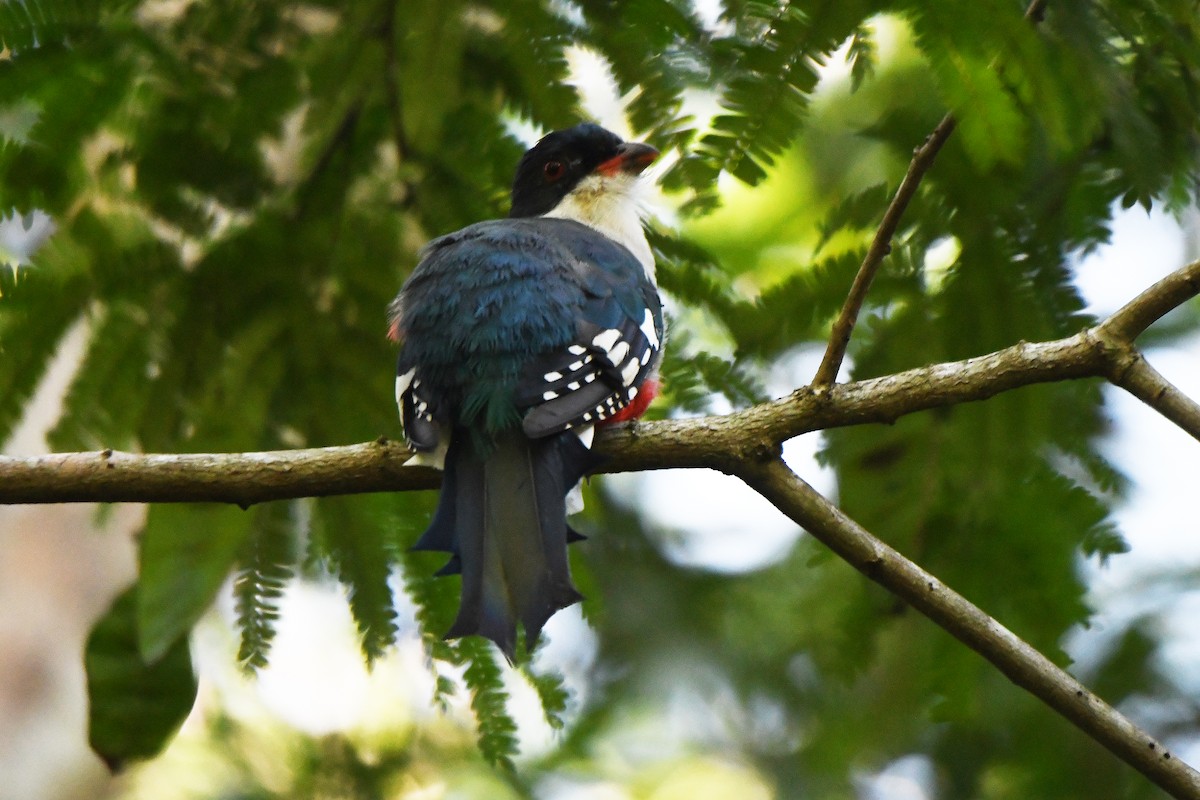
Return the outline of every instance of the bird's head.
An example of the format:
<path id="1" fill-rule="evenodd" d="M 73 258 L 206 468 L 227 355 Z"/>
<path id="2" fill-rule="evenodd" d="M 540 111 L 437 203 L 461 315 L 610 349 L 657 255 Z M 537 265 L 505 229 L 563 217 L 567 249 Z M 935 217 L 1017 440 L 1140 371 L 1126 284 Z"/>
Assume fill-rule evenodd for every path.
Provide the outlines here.
<path id="1" fill-rule="evenodd" d="M 550 133 L 525 153 L 518 166 L 513 184 L 510 217 L 554 216 L 571 218 L 594 226 L 616 210 L 614 206 L 627 205 L 636 210 L 637 201 L 633 191 L 638 177 L 659 154 L 655 148 L 643 143 L 625 142 L 615 134 L 595 124 L 584 123 L 571 128 Z"/>

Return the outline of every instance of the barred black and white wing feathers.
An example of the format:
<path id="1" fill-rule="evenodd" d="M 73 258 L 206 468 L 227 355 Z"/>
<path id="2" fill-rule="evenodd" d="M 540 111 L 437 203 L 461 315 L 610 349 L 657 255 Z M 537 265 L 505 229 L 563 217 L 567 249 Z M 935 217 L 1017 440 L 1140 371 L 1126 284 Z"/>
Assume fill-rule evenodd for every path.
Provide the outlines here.
<path id="1" fill-rule="evenodd" d="M 420 378 L 416 376 L 415 366 L 396 378 L 396 399 L 401 415 L 401 420 L 407 441 L 412 449 L 417 452 L 430 452 L 437 448 L 440 443 L 440 428 L 434 418 L 435 407 L 432 400 L 427 398 L 422 390 Z"/>
<path id="2" fill-rule="evenodd" d="M 650 308 L 643 308 L 641 320 L 624 315 L 611 328 L 583 318 L 577 326 L 577 339 L 565 349 L 545 355 L 527 367 L 517 391 L 517 402 L 530 408 L 523 421 L 524 432 L 531 437 L 545 436 L 572 428 L 594 424 L 614 418 L 638 396 L 639 388 L 657 367 L 661 349 L 662 321 Z M 611 320 L 611 313 L 596 315 Z"/>

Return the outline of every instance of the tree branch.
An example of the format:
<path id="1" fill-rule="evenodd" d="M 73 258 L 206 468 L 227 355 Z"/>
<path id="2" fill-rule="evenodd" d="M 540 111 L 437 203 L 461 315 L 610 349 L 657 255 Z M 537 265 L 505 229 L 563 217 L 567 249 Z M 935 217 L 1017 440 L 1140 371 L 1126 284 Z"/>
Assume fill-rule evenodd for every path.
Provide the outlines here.
<path id="1" fill-rule="evenodd" d="M 1200 293 L 1200 261 L 1196 261 L 1168 275 L 1142 292 L 1097 327 L 1100 334 L 1122 341 L 1131 343 L 1157 320 Z"/>
<path id="2" fill-rule="evenodd" d="M 1140 352 L 1132 351 L 1127 362 L 1117 369 L 1116 374 L 1110 375 L 1110 380 L 1154 409 L 1200 442 L 1200 405 L 1179 390 L 1147 362 Z"/>
<path id="3" fill-rule="evenodd" d="M 26 457 L 0 457 L 0 503 L 125 502 L 222 502 L 246 506 L 272 500 L 369 492 L 433 489 L 440 485 L 440 471 L 407 464 L 413 455 L 404 444 L 383 440 L 348 446 L 265 452 L 213 454 L 131 454 L 111 450 Z"/>
<path id="4" fill-rule="evenodd" d="M 861 573 L 891 591 L 993 664 L 1015 684 L 1030 692 L 1164 790 L 1178 798 L 1200 798 L 1200 775 L 1042 654 L 942 582 L 869 533 L 789 470 L 780 459 L 742 463 L 737 474 L 749 485 Z"/>
<path id="5" fill-rule="evenodd" d="M 957 121 L 953 113 L 947 113 L 921 145 L 916 148 L 905 175 L 885 212 L 857 273 L 841 310 L 832 327 L 826 351 L 812 383 L 813 387 L 822 388 L 833 385 L 844 359 L 857 318 L 873 280 L 885 256 L 891 252 L 892 241 L 901 219 L 926 173 L 932 165 L 937 155 L 956 127 Z M 1031 0 L 1024 14 L 1025 19 L 1036 25 L 1042 21 L 1045 11 L 1046 0 Z"/>
<path id="6" fill-rule="evenodd" d="M 890 423 L 904 415 L 928 409 L 985 399 L 1020 386 L 1107 374 L 1114 351 L 1086 333 L 1047 343 L 1022 344 L 988 355 L 837 386 L 822 394 L 803 387 L 788 397 L 722 416 L 634 423 L 613 427 L 596 439 L 595 451 L 609 457 L 600 472 L 618 472 L 673 468 L 712 468 L 731 473 L 742 460 L 757 460 L 776 453 L 782 442 L 806 432 L 875 422 Z M 311 496 L 437 488 L 440 476 L 435 470 L 407 465 L 412 454 L 400 443 L 381 440 L 349 446 L 252 453 L 145 455 L 109 451 L 0 458 L 0 503 L 125 502 L 226 502 L 245 506 L 264 501 Z"/>

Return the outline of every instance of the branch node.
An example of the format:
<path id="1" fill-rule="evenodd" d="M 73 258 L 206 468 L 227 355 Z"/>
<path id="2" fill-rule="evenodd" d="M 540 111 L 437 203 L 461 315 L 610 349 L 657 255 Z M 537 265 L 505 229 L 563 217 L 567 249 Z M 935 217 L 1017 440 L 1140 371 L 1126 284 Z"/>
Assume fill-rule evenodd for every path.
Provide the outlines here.
<path id="1" fill-rule="evenodd" d="M 781 458 L 783 450 L 782 443 L 769 439 L 765 439 L 756 443 L 749 449 L 748 456 L 759 463 L 766 463 L 775 461 Z"/>

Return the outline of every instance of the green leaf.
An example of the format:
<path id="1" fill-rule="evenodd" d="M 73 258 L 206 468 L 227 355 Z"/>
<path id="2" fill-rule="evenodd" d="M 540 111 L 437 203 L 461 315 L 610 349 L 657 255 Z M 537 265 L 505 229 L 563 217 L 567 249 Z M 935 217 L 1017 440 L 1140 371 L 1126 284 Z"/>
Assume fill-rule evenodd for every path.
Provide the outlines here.
<path id="1" fill-rule="evenodd" d="M 570 695 L 564 685 L 563 676 L 559 673 L 555 672 L 536 674 L 531 670 L 527 670 L 525 674 L 537 692 L 547 722 L 554 730 L 563 730 L 565 726 L 564 714 L 566 710 Z"/>
<path id="2" fill-rule="evenodd" d="M 399 553 L 402 569 L 403 589 L 415 605 L 415 616 L 425 648 L 433 659 L 453 663 L 457 657 L 456 652 L 444 636 L 454 620 L 458 608 L 460 580 L 434 574 L 446 563 L 447 557 L 444 553 L 433 553 L 426 551 L 415 551 L 405 547 Z M 439 683 L 437 691 L 440 698 L 447 687 Z M 427 522 L 428 514 L 422 516 Z"/>
<path id="3" fill-rule="evenodd" d="M 370 665 L 394 644 L 397 630 L 395 609 L 390 580 L 396 546 L 395 521 L 383 508 L 389 503 L 388 497 L 323 497 L 316 505 L 316 523 L 321 530 L 319 534 L 329 551 L 330 562 L 338 578 L 346 586 L 351 611 L 360 635 L 363 654 Z"/>
<path id="4" fill-rule="evenodd" d="M 858 91 L 863 82 L 874 74 L 876 69 L 878 56 L 877 50 L 872 29 L 867 26 L 860 26 L 854 33 L 851 39 L 848 50 L 847 57 L 851 67 L 851 85 L 852 91 Z"/>
<path id="5" fill-rule="evenodd" d="M 70 325 L 78 319 L 86 289 L 82 281 L 75 279 L 63 281 L 36 268 L 23 269 L 19 272 L 0 267 L 0 442 L 5 441 L 22 417 L 26 402 L 33 393 Z"/>
<path id="6" fill-rule="evenodd" d="M 128 448 L 133 442 L 135 422 L 146 410 L 145 384 L 151 359 L 147 351 L 151 343 L 148 333 L 148 311 L 129 303 L 122 303 L 104 311 L 93 323 L 94 331 L 90 338 L 87 351 L 65 400 L 65 412 L 48 438 L 56 449 Z M 117 404 L 97 404 L 94 398 L 106 395 L 130 398 L 129 402 Z"/>
<path id="7" fill-rule="evenodd" d="M 151 507 L 140 542 L 139 561 L 140 569 L 137 598 L 138 642 L 142 657 L 150 664 L 164 657 L 173 645 L 184 637 L 210 605 L 233 566 L 250 533 L 253 515 L 236 508 L 214 505 L 158 504 Z"/>
<path id="8" fill-rule="evenodd" d="M 187 639 L 180 637 L 153 663 L 149 664 L 141 658 L 137 629 L 138 589 L 136 585 L 119 596 L 108 612 L 94 627 L 88 639 L 84 657 L 89 699 L 88 737 L 92 749 L 116 772 L 129 760 L 153 757 L 162 749 L 187 716 L 195 700 L 197 689 Z"/>
<path id="9" fill-rule="evenodd" d="M 245 669 L 252 671 L 266 666 L 269 652 L 276 631 L 275 624 L 279 618 L 279 603 L 287 583 L 293 576 L 295 523 L 292 512 L 293 503 L 275 501 L 254 508 L 252 529 L 233 588 L 241 639 L 237 658 Z"/>
<path id="10" fill-rule="evenodd" d="M 948 106 L 954 111 L 967 152 L 980 170 L 987 170 L 997 161 L 1016 162 L 1024 148 L 1026 131 L 1024 119 L 989 61 L 967 53 L 955 52 L 934 61 L 934 71 Z"/>
<path id="11" fill-rule="evenodd" d="M 485 759 L 493 765 L 510 773 L 515 770 L 512 759 L 517 752 L 516 724 L 507 709 L 508 693 L 504 686 L 503 673 L 496 657 L 497 652 L 489 641 L 477 636 L 468 636 L 458 641 L 455 647 L 461 659 L 468 664 L 463 676 L 471 693 L 471 707 L 477 719 L 479 748 Z"/>
<path id="12" fill-rule="evenodd" d="M 19 2 L 6 2 L 0 5 L 0 47 L 19 52 L 36 47 L 62 43 L 68 37 L 76 37 L 92 30 L 98 18 L 96 4 L 66 0 L 23 0 Z"/>
<path id="13" fill-rule="evenodd" d="M 705 352 L 697 352 L 690 363 L 710 389 L 719 392 L 725 396 L 736 409 L 762 402 L 768 399 L 766 392 L 759 377 L 737 361 L 724 359 Z"/>
<path id="14" fill-rule="evenodd" d="M 1130 546 L 1118 528 L 1112 523 L 1106 521 L 1090 528 L 1086 532 L 1080 546 L 1084 556 L 1096 556 L 1101 566 L 1106 565 L 1110 556 L 1123 554 L 1129 552 Z"/>
<path id="15" fill-rule="evenodd" d="M 886 184 L 880 183 L 848 195 L 828 212 L 819 224 L 821 235 L 817 245 L 818 250 L 824 248 L 837 233 L 844 230 L 854 231 L 871 230 L 877 226 L 885 211 L 894 190 Z"/>
<path id="16" fill-rule="evenodd" d="M 1013 54 L 1013 61 L 1004 62 L 1006 39 L 1031 35 L 1027 25 L 1013 3 L 989 2 L 991 17 L 964 15 L 952 3 L 932 2 L 915 4 L 911 16 L 918 40 L 930 62 L 938 88 L 959 123 L 959 133 L 969 157 L 979 171 L 986 171 L 998 162 L 1016 164 L 1025 153 L 1028 131 L 1026 119 L 1018 105 L 1016 95 L 1002 77 L 1002 69 L 1020 67 Z"/>

